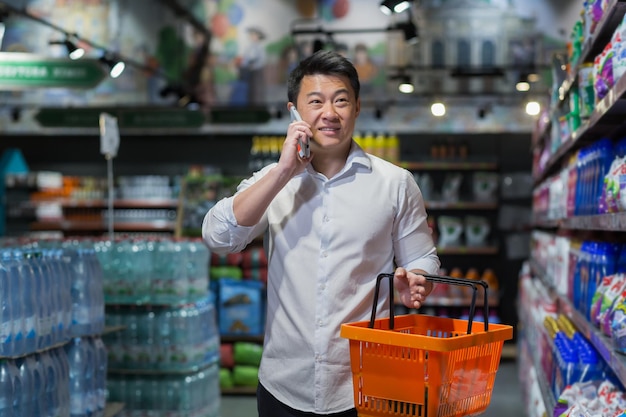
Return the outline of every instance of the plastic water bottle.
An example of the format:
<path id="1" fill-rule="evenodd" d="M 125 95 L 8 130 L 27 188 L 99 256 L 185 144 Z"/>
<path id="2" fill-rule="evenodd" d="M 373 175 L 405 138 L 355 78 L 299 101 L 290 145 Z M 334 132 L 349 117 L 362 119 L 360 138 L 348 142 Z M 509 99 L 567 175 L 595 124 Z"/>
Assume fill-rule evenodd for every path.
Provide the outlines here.
<path id="1" fill-rule="evenodd" d="M 38 335 L 38 321 L 36 304 L 40 295 L 37 291 L 34 272 L 26 260 L 22 250 L 14 248 L 13 253 L 18 266 L 19 276 L 22 282 L 21 293 L 18 299 L 20 300 L 23 308 L 24 326 L 23 330 L 24 340 L 24 349 L 23 353 L 31 353 L 37 351 Z"/>
<path id="2" fill-rule="evenodd" d="M 208 247 L 200 240 L 195 239 L 187 242 L 188 252 L 188 267 L 187 274 L 189 281 L 189 297 L 193 300 L 206 295 L 208 291 L 210 253 Z"/>
<path id="3" fill-rule="evenodd" d="M 52 336 L 50 326 L 51 318 L 50 309 L 51 305 L 50 294 L 50 285 L 49 276 L 46 276 L 46 272 L 41 264 L 41 261 L 37 254 L 31 250 L 24 251 L 24 257 L 29 268 L 32 272 L 34 292 L 37 296 L 37 300 L 34 304 L 36 311 L 37 342 L 36 349 L 40 350 L 48 347 L 52 345 Z"/>
<path id="4" fill-rule="evenodd" d="M 28 373 L 32 376 L 32 387 L 31 397 L 33 416 L 45 416 L 45 406 L 44 387 L 45 381 L 44 368 L 43 364 L 38 361 L 34 355 L 28 355 L 25 359 L 25 365 L 28 369 Z"/>
<path id="5" fill-rule="evenodd" d="M 16 365 L 14 360 L 8 360 L 6 366 L 11 377 L 13 381 L 13 394 L 12 407 L 14 416 L 20 416 L 24 415 L 21 410 L 23 390 L 22 386 L 22 382 L 19 371 Z"/>
<path id="6" fill-rule="evenodd" d="M 59 374 L 59 370 L 48 350 L 37 355 L 37 359 L 42 363 L 44 370 L 44 391 L 43 395 L 46 413 L 51 416 L 59 416 L 59 400 L 58 396 Z"/>
<path id="7" fill-rule="evenodd" d="M 53 344 L 64 342 L 68 339 L 64 321 L 64 296 L 62 292 L 65 291 L 63 279 L 63 272 L 60 258 L 55 255 L 53 249 L 45 249 L 43 252 L 43 258 L 48 267 L 50 274 L 51 296 L 53 308 L 52 314 Z"/>
<path id="8" fill-rule="evenodd" d="M 29 367 L 27 360 L 30 356 L 21 357 L 15 361 L 18 368 L 22 385 L 21 408 L 22 415 L 35 417 L 39 415 L 34 411 L 34 401 L 33 394 L 35 389 L 34 386 L 34 376 L 32 372 L 32 367 Z"/>
<path id="9" fill-rule="evenodd" d="M 57 394 L 59 406 L 59 416 L 69 416 L 70 414 L 69 378 L 69 365 L 64 347 L 60 347 L 50 351 L 51 355 L 58 369 L 58 376 Z"/>
<path id="10" fill-rule="evenodd" d="M 73 338 L 69 343 L 65 345 L 69 366 L 69 383 L 70 405 L 70 416 L 75 417 L 87 417 L 87 412 L 86 393 L 87 389 L 85 379 L 87 361 L 85 349 L 81 338 Z"/>
<path id="11" fill-rule="evenodd" d="M 54 256 L 58 263 L 61 301 L 61 315 L 63 331 L 63 341 L 68 341 L 72 336 L 72 293 L 71 295 L 72 282 L 71 259 L 63 248 L 57 248 L 54 252 Z"/>
<path id="12" fill-rule="evenodd" d="M 106 397 L 107 391 L 106 387 L 107 369 L 107 349 L 101 337 L 96 337 L 94 340 L 94 345 L 96 361 L 95 377 L 96 399 L 96 407 L 98 411 L 104 411 L 106 404 Z"/>
<path id="13" fill-rule="evenodd" d="M 103 281 L 103 274 L 102 267 L 96 255 L 95 249 L 91 246 L 86 249 L 86 254 L 90 268 L 89 281 L 88 281 L 91 303 L 91 328 L 92 334 L 99 334 L 104 331 L 105 315 Z"/>
<path id="14" fill-rule="evenodd" d="M 88 287 L 88 267 L 85 261 L 84 251 L 78 242 L 72 242 L 70 247 L 66 247 L 70 260 L 70 269 L 72 273 L 72 284 L 71 288 L 72 304 L 72 335 L 75 337 L 91 334 L 90 317 L 91 302 Z"/>
<path id="15" fill-rule="evenodd" d="M 8 297 L 10 301 L 11 310 L 10 315 L 12 319 L 11 328 L 11 343 L 12 355 L 19 355 L 25 353 L 24 328 L 24 313 L 22 302 L 22 287 L 23 283 L 19 274 L 18 261 L 13 254 L 11 249 L 6 249 L 1 253 L 3 265 L 8 274 L 9 286 L 10 293 Z"/>
<path id="16" fill-rule="evenodd" d="M 12 320 L 12 295 L 10 287 L 10 276 L 11 272 L 5 265 L 3 256 L 0 254 L 0 356 L 12 356 L 14 353 L 14 345 L 12 337 L 13 335 L 12 329 L 13 325 Z"/>
<path id="17" fill-rule="evenodd" d="M 13 377 L 9 365 L 10 359 L 2 358 L 0 361 L 0 417 L 14 417 L 13 410 L 14 386 Z"/>

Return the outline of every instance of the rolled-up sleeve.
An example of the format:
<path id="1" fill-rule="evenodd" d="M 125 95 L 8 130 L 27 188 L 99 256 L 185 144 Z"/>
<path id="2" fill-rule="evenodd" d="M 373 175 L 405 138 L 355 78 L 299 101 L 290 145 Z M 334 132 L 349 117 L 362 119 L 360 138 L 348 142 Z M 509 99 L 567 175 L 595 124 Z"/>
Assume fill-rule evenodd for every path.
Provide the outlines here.
<path id="1" fill-rule="evenodd" d="M 206 214 L 203 220 L 202 229 L 202 235 L 203 239 L 212 251 L 219 254 L 234 253 L 242 251 L 253 239 L 263 233 L 265 220 L 254 226 L 241 226 L 237 224 L 233 209 L 233 205 L 234 195 L 218 201 Z"/>

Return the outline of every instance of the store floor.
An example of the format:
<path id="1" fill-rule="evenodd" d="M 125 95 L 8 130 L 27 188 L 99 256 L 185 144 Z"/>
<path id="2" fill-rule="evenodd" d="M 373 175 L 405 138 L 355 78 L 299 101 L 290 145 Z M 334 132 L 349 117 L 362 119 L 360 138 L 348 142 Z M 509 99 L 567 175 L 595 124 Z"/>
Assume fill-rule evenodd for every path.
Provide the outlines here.
<path id="1" fill-rule="evenodd" d="M 483 417 L 525 417 L 525 406 L 522 399 L 522 392 L 519 380 L 517 362 L 514 360 L 503 360 L 500 365 L 496 379 L 496 383 L 493 391 L 490 405 L 486 412 L 481 415 Z M 230 395 L 221 397 L 221 412 L 220 417 L 257 417 L 256 404 L 256 398 L 253 396 Z"/>

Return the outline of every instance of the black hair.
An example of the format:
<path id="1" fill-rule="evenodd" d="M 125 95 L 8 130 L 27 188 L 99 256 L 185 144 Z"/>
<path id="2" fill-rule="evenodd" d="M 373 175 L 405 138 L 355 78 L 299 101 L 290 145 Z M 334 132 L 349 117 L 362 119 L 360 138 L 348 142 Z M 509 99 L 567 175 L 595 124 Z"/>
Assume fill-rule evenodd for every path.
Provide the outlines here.
<path id="1" fill-rule="evenodd" d="M 289 75 L 287 84 L 288 90 L 288 101 L 295 103 L 299 94 L 301 82 L 304 76 L 319 74 L 323 75 L 338 76 L 344 76 L 348 78 L 355 95 L 355 99 L 359 99 L 360 85 L 357 71 L 351 62 L 344 56 L 334 51 L 326 50 L 320 50 L 311 55 L 300 62 L 297 67 L 293 69 Z"/>

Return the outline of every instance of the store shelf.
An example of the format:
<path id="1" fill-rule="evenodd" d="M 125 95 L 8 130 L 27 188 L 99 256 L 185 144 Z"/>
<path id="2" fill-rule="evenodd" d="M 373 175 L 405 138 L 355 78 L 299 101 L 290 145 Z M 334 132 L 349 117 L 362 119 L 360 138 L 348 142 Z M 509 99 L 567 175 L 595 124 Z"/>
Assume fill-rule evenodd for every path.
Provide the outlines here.
<path id="1" fill-rule="evenodd" d="M 59 221 L 49 221 L 45 222 L 41 221 L 35 222 L 31 224 L 31 231 L 59 230 L 65 232 L 103 232 L 107 230 L 107 225 L 102 221 L 73 221 L 61 220 Z M 175 223 L 170 221 L 160 220 L 142 222 L 122 222 L 114 223 L 113 228 L 115 232 L 141 232 L 164 231 L 172 232 L 175 227 Z"/>
<path id="2" fill-rule="evenodd" d="M 498 246 L 486 246 L 482 247 L 464 246 L 438 246 L 437 251 L 439 255 L 493 255 L 498 254 L 499 250 Z"/>
<path id="3" fill-rule="evenodd" d="M 575 230 L 586 230 L 609 231 L 619 232 L 626 231 L 626 212 L 614 213 L 572 217 L 571 218 L 555 220 L 543 219 L 537 219 L 534 223 L 535 227 L 548 228 L 557 228 Z"/>
<path id="4" fill-rule="evenodd" d="M 428 296 L 423 306 L 426 307 L 470 307 L 471 303 L 471 297 L 436 297 Z M 496 307 L 500 304 L 496 294 L 489 297 L 488 304 L 491 307 Z M 483 305 L 483 297 L 479 291 L 479 295 L 477 297 L 476 307 L 481 309 Z M 479 316 L 483 313 L 478 313 Z"/>
<path id="5" fill-rule="evenodd" d="M 118 199 L 113 201 L 113 208 L 140 208 L 144 209 L 159 208 L 176 208 L 178 205 L 178 199 Z M 108 208 L 108 201 L 103 199 L 86 199 L 82 200 L 70 199 L 52 200 L 64 208 Z"/>
<path id="6" fill-rule="evenodd" d="M 431 170 L 495 170 L 498 168 L 498 164 L 494 162 L 483 162 L 461 161 L 434 161 L 416 162 L 404 161 L 397 164 L 400 166 L 409 170 L 420 170 L 424 171 Z"/>
<path id="7" fill-rule="evenodd" d="M 565 296 L 558 294 L 554 289 L 544 270 L 535 262 L 531 262 L 531 267 L 534 273 L 550 291 L 552 295 L 556 300 L 558 305 L 558 310 L 563 314 L 574 324 L 577 329 L 596 349 L 613 371 L 622 384 L 626 385 L 626 356 L 621 354 L 614 350 L 610 339 L 584 317 Z"/>
<path id="8" fill-rule="evenodd" d="M 429 201 L 425 203 L 426 209 L 431 210 L 494 210 L 498 208 L 499 204 L 496 202 L 484 202 L 464 201 L 456 202 L 434 201 Z"/>
<path id="9" fill-rule="evenodd" d="M 615 84 L 601 101 L 597 103 L 594 110 L 589 119 L 583 121 L 578 129 L 550 157 L 545 166 L 543 172 L 537 174 L 535 178 L 535 184 L 540 184 L 558 168 L 560 167 L 566 155 L 593 140 L 605 136 L 611 136 L 623 123 L 623 115 L 626 114 L 626 75 L 623 75 Z"/>

